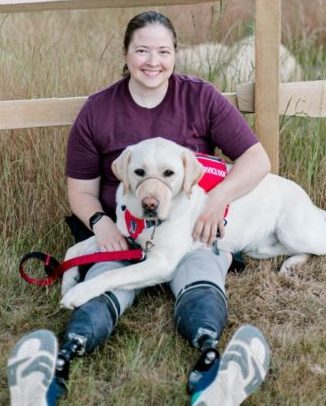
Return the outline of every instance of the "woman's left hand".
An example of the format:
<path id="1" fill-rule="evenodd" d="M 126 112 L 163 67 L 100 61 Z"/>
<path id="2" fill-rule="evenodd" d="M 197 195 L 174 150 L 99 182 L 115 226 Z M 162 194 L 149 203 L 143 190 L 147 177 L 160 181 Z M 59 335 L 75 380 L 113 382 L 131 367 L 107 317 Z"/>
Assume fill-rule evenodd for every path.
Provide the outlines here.
<path id="1" fill-rule="evenodd" d="M 194 228 L 193 235 L 194 240 L 200 241 L 210 246 L 214 241 L 217 237 L 217 233 L 219 232 L 219 237 L 223 238 L 225 233 L 224 224 L 224 215 L 225 209 L 228 203 L 219 194 L 212 192 L 208 193 L 206 202 L 203 210 L 196 223 Z"/>

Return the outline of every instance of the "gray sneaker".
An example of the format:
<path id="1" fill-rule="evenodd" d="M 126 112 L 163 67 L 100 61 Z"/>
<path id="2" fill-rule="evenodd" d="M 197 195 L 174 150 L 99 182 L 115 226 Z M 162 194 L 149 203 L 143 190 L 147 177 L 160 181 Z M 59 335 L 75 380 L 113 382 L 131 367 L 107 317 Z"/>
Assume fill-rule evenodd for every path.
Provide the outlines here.
<path id="1" fill-rule="evenodd" d="M 46 396 L 49 386 L 53 378 L 54 374 L 58 347 L 55 335 L 50 330 L 37 330 L 23 337 L 17 343 L 9 355 L 7 373 L 10 390 L 11 400 L 11 406 L 47 406 Z"/>
<path id="2" fill-rule="evenodd" d="M 218 372 L 215 379 L 210 385 L 200 392 L 193 394 L 191 401 L 191 406 L 238 406 L 250 395 L 257 390 L 267 375 L 270 363 L 270 350 L 265 338 L 260 330 L 253 326 L 248 325 L 244 325 L 237 330 L 231 339 L 224 352 L 221 358 Z"/>

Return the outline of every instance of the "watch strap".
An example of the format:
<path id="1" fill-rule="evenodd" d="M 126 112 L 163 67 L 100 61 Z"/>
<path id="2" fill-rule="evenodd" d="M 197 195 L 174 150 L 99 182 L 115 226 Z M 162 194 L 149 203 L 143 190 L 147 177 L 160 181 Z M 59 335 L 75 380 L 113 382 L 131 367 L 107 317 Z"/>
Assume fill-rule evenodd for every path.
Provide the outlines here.
<path id="1" fill-rule="evenodd" d="M 91 230 L 93 230 L 94 225 L 104 216 L 109 216 L 104 212 L 95 212 L 89 219 L 89 225 Z"/>

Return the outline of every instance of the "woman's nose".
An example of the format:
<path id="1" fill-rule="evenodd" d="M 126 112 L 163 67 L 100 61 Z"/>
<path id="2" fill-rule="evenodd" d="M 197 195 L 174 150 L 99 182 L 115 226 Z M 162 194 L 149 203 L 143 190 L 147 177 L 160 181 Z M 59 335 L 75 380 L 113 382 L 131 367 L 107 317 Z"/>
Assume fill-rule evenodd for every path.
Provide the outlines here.
<path id="1" fill-rule="evenodd" d="M 154 66 L 158 64 L 158 56 L 156 52 L 149 52 L 149 54 L 148 58 L 147 63 L 151 65 L 155 65 Z"/>

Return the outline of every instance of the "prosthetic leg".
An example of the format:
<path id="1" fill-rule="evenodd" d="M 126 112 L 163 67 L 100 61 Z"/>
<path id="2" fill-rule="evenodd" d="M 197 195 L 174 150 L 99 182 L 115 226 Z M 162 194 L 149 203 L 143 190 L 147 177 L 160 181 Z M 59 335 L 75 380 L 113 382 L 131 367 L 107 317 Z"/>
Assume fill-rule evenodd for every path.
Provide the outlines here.
<path id="1" fill-rule="evenodd" d="M 178 330 L 189 342 L 201 351 L 201 355 L 190 373 L 187 386 L 191 399 L 191 406 L 213 406 L 217 405 L 230 406 L 238 406 L 249 396 L 258 389 L 265 378 L 270 364 L 270 350 L 267 342 L 262 332 L 253 326 L 247 325 L 240 327 L 234 334 L 221 357 L 216 347 L 221 334 L 225 327 L 227 319 L 227 313 L 226 300 L 224 294 L 217 285 L 205 282 L 197 282 L 183 289 L 177 299 L 175 310 L 175 319 Z"/>
<path id="2" fill-rule="evenodd" d="M 178 296 L 175 307 L 175 321 L 179 333 L 193 345 L 201 351 L 200 357 L 190 373 L 187 387 L 188 391 L 191 396 L 207 387 L 215 378 L 218 372 L 220 356 L 216 347 L 219 339 L 226 325 L 227 319 L 227 307 L 225 295 L 219 287 L 210 282 L 197 282 L 185 288 L 183 292 Z"/>

